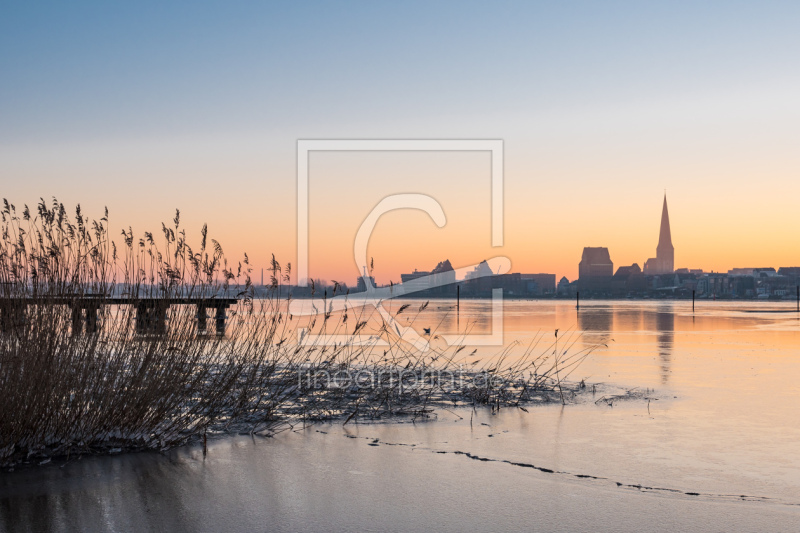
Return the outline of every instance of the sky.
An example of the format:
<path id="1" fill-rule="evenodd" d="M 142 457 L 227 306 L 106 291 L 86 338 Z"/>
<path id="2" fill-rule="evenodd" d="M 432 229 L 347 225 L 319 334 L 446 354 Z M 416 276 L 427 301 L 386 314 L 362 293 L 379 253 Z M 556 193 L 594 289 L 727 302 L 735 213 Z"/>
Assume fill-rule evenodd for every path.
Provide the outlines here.
<path id="1" fill-rule="evenodd" d="M 295 263 L 297 258 L 296 155 L 297 139 L 502 139 L 504 144 L 504 247 L 490 246 L 490 159 L 487 153 L 312 153 L 309 168 L 309 261 L 312 277 L 355 283 L 353 240 L 361 222 L 385 195 L 413 192 L 433 195 L 446 212 L 447 224 L 439 229 L 424 213 L 406 210 L 384 215 L 369 242 L 378 284 L 399 280 L 401 272 L 430 269 L 445 258 L 460 268 L 500 254 L 511 259 L 512 272 L 547 272 L 575 279 L 583 246 L 608 246 L 616 268 L 655 256 L 664 191 L 668 196 L 676 266 L 721 271 L 736 267 L 800 265 L 798 204 L 800 191 L 800 4 L 789 2 L 302 2 L 124 2 L 5 2 L 0 9 L 0 195 L 19 206 L 54 197 L 99 218 L 108 206 L 114 231 L 131 225 L 136 233 L 156 230 L 180 208 L 190 239 L 198 240 L 203 222 L 233 260 L 247 252 L 257 272 L 272 259 Z"/>

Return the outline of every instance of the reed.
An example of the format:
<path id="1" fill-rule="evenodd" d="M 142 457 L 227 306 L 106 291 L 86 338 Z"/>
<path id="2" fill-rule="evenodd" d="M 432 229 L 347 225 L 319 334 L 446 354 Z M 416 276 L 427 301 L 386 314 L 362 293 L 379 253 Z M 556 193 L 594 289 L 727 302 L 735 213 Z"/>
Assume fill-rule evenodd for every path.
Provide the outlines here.
<path id="1" fill-rule="evenodd" d="M 149 448 L 163 449 L 208 435 L 233 431 L 266 434 L 321 419 L 372 419 L 398 415 L 429 416 L 437 405 L 520 405 L 536 399 L 548 400 L 591 349 L 568 353 L 545 344 L 541 335 L 525 348 L 509 345 L 490 357 L 480 359 L 461 346 L 417 352 L 377 313 L 353 306 L 336 315 L 329 311 L 328 300 L 340 287 L 315 295 L 318 311 L 308 317 L 293 317 L 288 311 L 288 301 L 280 297 L 282 284 L 289 282 L 291 270 L 272 259 L 270 285 L 257 293 L 251 281 L 248 258 L 230 265 L 220 244 L 203 228 L 192 245 L 180 223 L 180 213 L 156 236 L 149 232 L 137 239 L 130 228 L 122 231 L 119 248 L 108 233 L 108 211 L 98 220 L 89 220 L 78 206 L 71 217 L 56 199 L 49 203 L 41 200 L 34 211 L 3 202 L 0 244 L 0 428 L 0 465 L 39 461 L 54 456 Z M 195 305 L 174 305 L 179 299 L 198 298 L 211 301 L 234 296 L 239 302 L 231 308 L 224 336 L 203 332 Z M 82 334 L 71 302 L 91 298 L 100 311 L 98 326 Z M 166 328 L 137 329 L 138 306 L 144 302 L 163 310 Z M 330 334 L 345 334 L 348 341 L 329 345 L 319 340 Z M 317 335 L 312 342 L 296 340 L 300 328 Z M 417 316 L 425 311 L 425 304 L 416 309 Z"/>

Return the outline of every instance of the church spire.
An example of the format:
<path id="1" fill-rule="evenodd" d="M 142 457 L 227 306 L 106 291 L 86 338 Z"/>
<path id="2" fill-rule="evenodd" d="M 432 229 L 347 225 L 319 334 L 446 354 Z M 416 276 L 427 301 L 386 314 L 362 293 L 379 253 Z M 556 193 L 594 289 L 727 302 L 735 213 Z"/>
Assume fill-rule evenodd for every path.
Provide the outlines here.
<path id="1" fill-rule="evenodd" d="M 671 238 L 671 231 L 666 196 L 665 192 L 663 204 L 661 222 L 658 245 L 656 251 L 656 257 L 648 259 L 645 263 L 644 273 L 650 275 L 655 275 L 666 274 L 674 272 L 674 249 Z"/>
<path id="2" fill-rule="evenodd" d="M 666 195 L 665 193 L 664 198 L 662 212 L 659 240 L 657 250 L 666 247 L 672 248 L 671 234 L 669 218 Z"/>

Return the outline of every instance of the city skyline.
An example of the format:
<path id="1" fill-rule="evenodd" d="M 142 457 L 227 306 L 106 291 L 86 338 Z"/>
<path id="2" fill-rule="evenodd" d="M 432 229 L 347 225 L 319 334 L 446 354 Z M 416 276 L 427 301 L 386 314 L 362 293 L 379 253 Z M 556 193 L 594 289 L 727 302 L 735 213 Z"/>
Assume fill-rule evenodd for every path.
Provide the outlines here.
<path id="1" fill-rule="evenodd" d="M 653 276 L 683 272 L 724 273 L 773 267 L 776 271 L 780 268 L 796 268 L 794 264 L 771 265 L 753 260 L 718 270 L 705 268 L 701 265 L 691 265 L 675 264 L 675 248 L 673 244 L 667 197 L 665 190 L 663 200 L 656 249 L 656 257 L 629 263 L 622 261 L 613 261 L 610 256 L 614 254 L 608 246 L 583 246 L 583 261 L 587 259 L 587 251 L 600 255 L 600 261 L 608 263 L 610 271 L 602 275 L 612 276 L 620 268 L 638 268 L 643 274 Z M 374 269 L 368 275 L 377 286 L 388 286 L 410 280 L 421 275 L 434 273 L 445 263 L 450 266 L 451 262 L 446 250 L 441 252 L 441 260 L 437 260 L 438 265 L 430 264 L 416 264 L 406 271 L 399 272 L 396 276 L 382 279 L 378 279 Z M 343 283 L 349 287 L 360 287 L 359 274 L 352 281 L 343 277 L 333 279 L 311 273 L 311 278 L 321 281 Z M 550 272 L 558 279 L 565 277 L 571 281 L 577 280 L 581 275 L 581 267 L 577 266 L 573 277 L 561 272 Z M 512 273 L 543 273 L 546 271 L 533 269 L 523 270 L 514 269 L 512 256 Z M 466 277 L 456 278 L 455 281 L 464 281 L 470 278 L 468 273 Z M 480 265 L 475 267 L 476 271 L 485 264 L 485 260 L 481 260 Z M 591 276 L 599 274 L 590 274 L 587 266 L 587 274 Z M 456 268 L 463 268 L 463 265 L 455 265 Z M 581 262 L 576 260 L 575 265 Z"/>

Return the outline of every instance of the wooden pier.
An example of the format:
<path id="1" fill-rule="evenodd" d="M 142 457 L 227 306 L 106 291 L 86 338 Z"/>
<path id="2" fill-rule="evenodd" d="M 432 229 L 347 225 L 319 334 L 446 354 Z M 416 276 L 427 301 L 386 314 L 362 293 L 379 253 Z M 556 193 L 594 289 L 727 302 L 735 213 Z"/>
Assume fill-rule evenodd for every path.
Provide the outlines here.
<path id="1" fill-rule="evenodd" d="M 198 324 L 198 331 L 206 331 L 209 317 L 208 309 L 214 309 L 213 317 L 216 333 L 223 334 L 227 317 L 227 309 L 239 301 L 235 298 L 219 298 L 185 297 L 167 298 L 151 297 L 141 298 L 90 296 L 62 296 L 58 297 L 0 297 L 0 331 L 6 333 L 24 323 L 28 306 L 48 305 L 53 306 L 58 305 L 70 307 L 71 311 L 73 335 L 84 332 L 93 333 L 98 330 L 100 309 L 105 305 L 132 306 L 136 308 L 136 331 L 140 333 L 166 333 L 167 310 L 174 305 L 191 305 L 196 307 L 196 317 Z"/>

